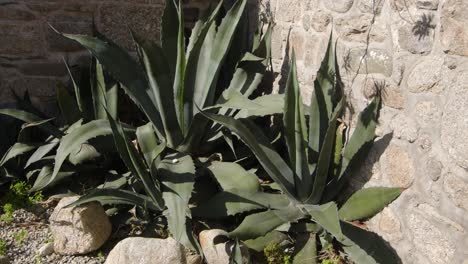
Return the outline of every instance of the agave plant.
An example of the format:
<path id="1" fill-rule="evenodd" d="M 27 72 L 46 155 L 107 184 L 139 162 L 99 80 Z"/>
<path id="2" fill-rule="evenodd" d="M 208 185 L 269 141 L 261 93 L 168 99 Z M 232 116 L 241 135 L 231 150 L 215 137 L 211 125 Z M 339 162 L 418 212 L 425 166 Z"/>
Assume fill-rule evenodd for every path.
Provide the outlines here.
<path id="1" fill-rule="evenodd" d="M 78 136 L 93 130 L 92 137 L 110 135 L 111 131 L 107 119 L 105 108 L 115 117 L 117 116 L 118 94 L 118 83 L 106 79 L 101 65 L 94 59 L 91 65 L 91 74 L 89 83 L 83 81 L 79 87 L 66 63 L 65 64 L 69 72 L 75 95 L 73 97 L 64 86 L 58 83 L 56 88 L 57 100 L 63 119 L 64 125 L 59 126 L 51 123 L 54 118 L 43 118 L 44 114 L 31 105 L 27 93 L 22 100 L 18 97 L 20 109 L 0 109 L 0 114 L 10 116 L 25 122 L 19 134 L 18 141 L 5 153 L 0 162 L 0 167 L 7 175 L 12 163 L 21 168 L 21 173 L 31 180 L 36 176 L 35 182 L 31 191 L 36 191 L 53 185 L 65 178 L 84 170 L 88 170 L 92 168 L 82 164 L 101 158 L 105 153 L 112 152 L 114 148 L 111 140 L 93 140 L 90 136 L 81 141 Z M 48 135 L 44 142 L 31 142 L 24 134 L 33 127 L 37 127 Z M 67 168 L 59 172 L 52 178 L 54 163 L 67 163 Z M 64 146 L 68 144 L 67 155 L 63 155 Z M 21 162 L 14 162 L 17 158 L 21 158 Z"/>
<path id="2" fill-rule="evenodd" d="M 110 127 L 113 132 L 116 147 L 122 159 L 134 178 L 143 186 L 141 191 L 136 188 L 99 188 L 82 197 L 70 207 L 91 201 L 98 201 L 104 204 L 128 204 L 137 205 L 158 212 L 164 212 L 167 219 L 169 230 L 176 239 L 188 248 L 198 251 L 199 247 L 192 233 L 190 219 L 189 201 L 194 190 L 196 172 L 194 158 L 198 157 L 201 148 L 214 145 L 213 141 L 222 138 L 224 134 L 200 114 L 200 108 L 211 109 L 228 116 L 243 117 L 265 115 L 279 110 L 265 99 L 277 96 L 265 96 L 250 100 L 249 98 L 258 87 L 266 70 L 269 59 L 271 30 L 256 34 L 252 48 L 241 57 L 239 61 L 226 61 L 226 57 L 238 47 L 230 48 L 236 40 L 236 32 L 246 5 L 246 0 L 238 0 L 227 13 L 220 24 L 215 23 L 222 5 L 222 0 L 211 14 L 201 18 L 194 27 L 187 48 L 185 43 L 182 1 L 167 0 L 162 23 L 161 45 L 146 41 L 133 34 L 141 65 L 128 53 L 110 40 L 99 34 L 97 38 L 79 35 L 62 34 L 66 37 L 74 40 L 90 50 L 112 76 L 121 83 L 124 90 L 146 115 L 149 123 L 136 129 L 137 148 L 131 143 L 131 139 L 125 134 L 121 124 L 109 114 Z M 233 75 L 227 84 L 222 84 L 220 76 L 222 68 Z M 86 140 L 95 134 L 80 135 L 74 142 Z M 60 160 L 56 160 L 55 168 L 60 168 Z M 266 110 L 261 107 L 262 102 L 268 106 Z M 70 149 L 65 143 L 63 149 Z M 64 151 L 60 153 L 66 156 L 68 152 Z M 240 110 L 244 106 L 250 106 L 244 110 Z"/>
<path id="3" fill-rule="evenodd" d="M 317 241 L 329 241 L 328 237 L 333 237 L 350 259 L 356 263 L 395 263 L 398 258 L 382 239 L 373 233 L 355 226 L 351 221 L 362 220 L 373 216 L 399 196 L 402 190 L 398 188 L 375 187 L 362 189 L 356 192 L 344 203 L 338 203 L 338 196 L 343 190 L 351 174 L 349 169 L 358 163 L 358 157 L 374 139 L 381 98 L 378 94 L 359 115 L 355 129 L 348 139 L 344 130 L 345 125 L 341 120 L 345 99 L 331 36 L 328 49 L 317 76 L 309 110 L 308 124 L 299 89 L 294 54 L 286 86 L 283 118 L 284 136 L 288 152 L 286 161 L 277 153 L 260 129 L 248 119 L 236 119 L 207 112 L 203 113 L 210 119 L 230 129 L 249 147 L 267 173 L 276 183 L 273 188 L 279 189 L 281 193 L 266 193 L 248 172 L 241 174 L 245 178 L 229 179 L 227 185 L 225 173 L 216 170 L 216 163 L 212 169 L 213 174 L 224 190 L 219 193 L 210 201 L 194 209 L 192 215 L 209 218 L 220 218 L 254 210 L 263 210 L 246 216 L 239 226 L 229 233 L 229 237 L 244 240 L 247 244 L 255 245 L 259 237 L 270 236 L 278 230 L 305 233 L 308 240 L 295 256 L 294 263 L 317 263 Z"/>
<path id="4" fill-rule="evenodd" d="M 91 51 L 109 73 L 121 83 L 124 90 L 143 111 L 152 125 L 159 141 L 164 143 L 167 147 L 182 152 L 191 153 L 199 151 L 205 145 L 200 143 L 209 141 L 208 135 L 213 137 L 213 133 L 205 133 L 212 126 L 199 114 L 199 110 L 221 104 L 225 106 L 222 111 L 228 112 L 227 107 L 236 108 L 231 105 L 239 101 L 249 103 L 248 98 L 258 86 L 266 69 L 270 53 L 269 45 L 271 34 L 269 29 L 260 40 L 260 35 L 254 42 L 253 48 L 235 63 L 225 63 L 232 44 L 247 1 L 239 0 L 232 7 L 218 26 L 216 20 L 223 4 L 221 0 L 210 15 L 204 16 L 194 25 L 187 48 L 185 44 L 183 10 L 181 1 L 167 0 L 161 28 L 161 45 L 143 39 L 132 33 L 140 60 L 140 64 L 128 53 L 113 42 L 101 35 L 95 38 L 81 35 L 63 34 L 63 36 L 76 41 Z M 229 86 L 220 85 L 220 75 L 222 69 L 232 76 Z M 235 69 L 230 69 L 233 65 L 237 65 Z M 219 97 L 220 90 L 224 93 Z"/>

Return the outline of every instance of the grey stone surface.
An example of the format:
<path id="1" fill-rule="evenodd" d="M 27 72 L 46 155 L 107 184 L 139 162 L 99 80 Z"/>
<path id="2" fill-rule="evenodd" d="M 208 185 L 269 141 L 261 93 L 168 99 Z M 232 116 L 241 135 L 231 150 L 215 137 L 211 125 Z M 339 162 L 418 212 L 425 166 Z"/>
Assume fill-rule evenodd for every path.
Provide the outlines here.
<path id="1" fill-rule="evenodd" d="M 85 254 L 98 249 L 105 243 L 111 234 L 112 226 L 104 209 L 100 204 L 95 202 L 86 204 L 72 208 L 63 208 L 77 200 L 78 196 L 62 198 L 49 218 L 50 226 L 54 241 L 54 251 L 59 254 L 66 255 Z"/>
<path id="2" fill-rule="evenodd" d="M 382 74 L 386 76 L 391 76 L 393 68 L 393 60 L 392 55 L 388 52 L 384 50 L 380 49 L 369 48 L 366 53 L 366 49 L 355 48 L 350 50 L 349 61 L 350 69 L 354 72 L 362 74 L 370 74 L 375 73 Z"/>
<path id="3" fill-rule="evenodd" d="M 38 249 L 37 254 L 41 255 L 42 256 L 46 256 L 51 254 L 54 253 L 54 243 L 52 242 L 50 242 L 45 244 Z"/>
<path id="4" fill-rule="evenodd" d="M 344 13 L 348 11 L 352 6 L 354 1 L 352 0 L 334 0 L 336 1 L 332 1 L 328 2 L 326 6 L 331 10 L 336 11 L 334 12 Z"/>
<path id="5" fill-rule="evenodd" d="M 441 39 L 444 51 L 450 54 L 465 56 L 468 56 L 468 29 L 465 24 L 468 24 L 468 18 L 466 15 L 468 11 L 468 2 L 464 0 L 448 0 L 442 5 L 441 24 Z"/>
<path id="6" fill-rule="evenodd" d="M 200 243 L 202 248 L 205 259 L 208 264 L 229 263 L 229 259 L 234 246 L 234 244 L 232 241 L 228 241 L 227 236 L 227 232 L 223 230 L 215 229 L 210 230 L 206 230 L 201 232 L 199 236 Z M 241 244 L 241 249 L 244 261 L 248 261 L 250 257 L 248 250 L 248 248 Z"/>
<path id="7" fill-rule="evenodd" d="M 428 57 L 417 63 L 415 67 L 410 71 L 407 81 L 407 86 L 410 91 L 415 93 L 426 92 L 431 92 L 438 93 L 445 87 L 438 85 L 440 80 L 444 65 L 444 57 Z"/>
<path id="8" fill-rule="evenodd" d="M 201 257 L 193 257 L 186 251 L 182 245 L 172 238 L 163 239 L 136 237 L 130 237 L 119 242 L 112 250 L 109 254 L 106 260 L 105 264 L 131 264 L 135 263 L 144 264 L 201 264 Z"/>
<path id="9" fill-rule="evenodd" d="M 385 150 L 384 157 L 384 172 L 387 176 L 392 186 L 399 187 L 407 188 L 411 186 L 414 180 L 414 176 L 415 170 L 413 162 L 409 154 L 406 150 L 399 146 L 395 145 L 391 145 Z"/>

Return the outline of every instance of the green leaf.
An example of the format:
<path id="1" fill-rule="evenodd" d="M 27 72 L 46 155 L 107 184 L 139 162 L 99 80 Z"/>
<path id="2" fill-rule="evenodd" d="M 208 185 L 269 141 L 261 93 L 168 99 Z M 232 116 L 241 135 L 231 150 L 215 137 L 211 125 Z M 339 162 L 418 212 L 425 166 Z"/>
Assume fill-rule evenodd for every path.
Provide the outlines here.
<path id="1" fill-rule="evenodd" d="M 330 202 L 322 205 L 304 205 L 304 209 L 311 215 L 313 220 L 338 239 L 343 239 L 343 234 L 340 225 L 340 221 L 338 215 L 338 210 L 336 205 L 334 202 Z"/>
<path id="2" fill-rule="evenodd" d="M 162 160 L 158 167 L 158 172 L 165 187 L 163 191 L 164 202 L 167 207 L 167 211 L 165 213 L 168 223 L 169 229 L 175 239 L 186 247 L 199 252 L 199 245 L 193 235 L 190 220 L 191 216 L 189 208 L 189 201 L 194 187 L 195 179 L 195 166 L 192 159 L 189 155 L 179 154 L 169 155 L 166 160 Z"/>
<path id="3" fill-rule="evenodd" d="M 95 189 L 89 193 L 80 197 L 78 200 L 64 207 L 68 208 L 82 205 L 83 204 L 91 202 L 98 202 L 103 205 L 120 205 L 122 204 L 126 205 L 139 206 L 155 211 L 161 211 L 162 209 L 153 203 L 150 197 L 143 195 L 130 191 L 115 189 Z"/>
<path id="4" fill-rule="evenodd" d="M 285 223 L 295 221 L 303 217 L 303 215 L 296 207 L 292 206 L 286 209 L 278 210 L 271 210 L 259 213 L 248 215 L 236 229 L 229 233 L 229 237 L 233 238 L 237 237 L 241 240 L 247 240 L 257 238 L 263 236 L 276 228 L 281 225 Z"/>
<path id="5" fill-rule="evenodd" d="M 344 238 L 338 241 L 343 245 L 343 249 L 347 255 L 354 263 L 365 264 L 388 264 L 401 263 L 400 259 L 396 253 L 381 237 L 376 234 L 352 225 L 345 222 L 341 222 L 341 227 L 344 234 Z"/>
<path id="6" fill-rule="evenodd" d="M 92 144 L 84 143 L 78 147 L 70 153 L 68 159 L 70 163 L 74 165 L 78 165 L 83 163 L 89 161 L 95 160 L 102 156 L 102 155 Z"/>
<path id="7" fill-rule="evenodd" d="M 220 219 L 246 212 L 258 209 L 281 209 L 286 207 L 289 205 L 289 201 L 286 196 L 279 194 L 273 194 L 261 192 L 248 192 L 232 189 L 217 194 L 207 201 L 191 210 L 193 215 L 199 217 L 213 219 Z"/>
<path id="8" fill-rule="evenodd" d="M 29 152 L 39 147 L 37 144 L 31 144 L 23 143 L 17 142 L 19 143 L 16 143 L 11 147 L 9 149 L 5 154 L 0 161 L 0 166 L 2 166 L 10 160 Z"/>
<path id="9" fill-rule="evenodd" d="M 340 209 L 339 212 L 340 219 L 347 221 L 351 221 L 365 219 L 369 218 L 380 212 L 382 210 L 402 193 L 402 189 L 400 188 L 370 187 L 370 188 L 362 189 L 353 194 Z"/>
<path id="10" fill-rule="evenodd" d="M 316 234 L 314 233 L 305 233 L 307 234 L 302 234 L 302 237 L 298 238 L 298 241 L 296 242 L 296 246 L 299 246 L 301 244 L 302 247 L 294 257 L 293 264 L 317 264 L 318 262 L 317 249 Z M 305 240 L 306 241 L 302 241 L 300 240 Z"/>
<path id="11" fill-rule="evenodd" d="M 60 172 L 56 175 L 54 179 L 52 179 L 52 174 L 53 172 L 52 167 L 48 166 L 44 166 L 41 170 L 32 187 L 29 192 L 34 192 L 46 189 L 55 185 L 61 181 L 75 174 L 75 172 L 73 171 L 68 171 Z"/>
<path id="12" fill-rule="evenodd" d="M 121 124 L 118 124 L 108 113 L 108 117 L 115 143 L 117 149 L 119 153 L 127 168 L 131 171 L 134 176 L 141 180 L 147 194 L 153 201 L 157 207 L 162 208 L 164 207 L 164 202 L 162 198 L 162 193 L 158 182 L 153 180 L 147 170 L 143 160 L 134 146 L 127 138 Z"/>
<path id="13" fill-rule="evenodd" d="M 109 135 L 113 132 L 109 125 L 109 121 L 105 120 L 94 120 L 75 129 L 71 132 L 62 138 L 56 154 L 55 160 L 55 164 L 53 174 L 50 181 L 53 181 L 59 172 L 62 165 L 69 155 L 74 151 L 79 150 L 80 146 L 85 143 L 89 140 L 96 137 Z"/>
<path id="14" fill-rule="evenodd" d="M 316 85 L 318 84 L 319 87 L 315 86 L 316 90 L 318 88 L 322 91 L 323 95 L 324 102 L 326 107 L 327 116 L 330 118 L 333 112 L 333 100 L 335 92 L 335 83 L 336 75 L 335 77 L 336 72 L 335 65 L 335 55 L 332 38 L 332 34 L 330 34 L 327 50 L 324 58 L 322 61 L 321 66 L 317 74 L 316 81 Z"/>
<path id="15" fill-rule="evenodd" d="M 235 243 L 233 249 L 230 256 L 229 263 L 230 264 L 243 264 L 243 258 L 241 249 L 239 240 L 237 239 L 236 238 Z"/>
<path id="16" fill-rule="evenodd" d="M 268 115 L 278 114 L 283 112 L 284 100 L 284 95 L 280 94 L 270 94 L 261 96 L 256 98 L 252 100 L 246 96 L 235 90 L 226 90 L 218 102 L 218 104 L 212 107 L 206 108 L 207 109 L 215 108 L 220 107 L 219 114 L 226 115 L 226 113 L 231 114 L 230 109 L 240 110 L 234 115 L 236 119 L 251 117 L 265 116 Z"/>
<path id="17" fill-rule="evenodd" d="M 70 69 L 68 63 L 67 63 L 64 58 L 64 63 L 67 69 L 71 81 L 73 85 L 76 99 L 76 103 L 80 112 L 84 112 L 85 108 L 85 104 L 81 96 L 81 93 L 80 88 L 76 82 Z"/>
<path id="18" fill-rule="evenodd" d="M 177 6 L 175 0 L 166 0 L 165 3 L 164 13 L 162 17 L 161 24 L 161 38 L 162 48 L 168 63 L 168 67 L 172 77 L 171 80 L 174 78 L 179 49 L 179 41 L 180 27 L 183 26 L 183 21 L 179 20 L 179 13 L 183 13 L 183 9 L 177 10 Z"/>
<path id="19" fill-rule="evenodd" d="M 105 107 L 107 106 L 106 95 L 106 83 L 104 75 L 103 67 L 98 60 L 93 60 L 91 70 L 91 90 L 93 102 L 94 115 L 95 119 L 106 119 L 106 111 Z"/>
<path id="20" fill-rule="evenodd" d="M 36 149 L 29 158 L 26 163 L 25 168 L 29 167 L 30 165 L 40 160 L 44 157 L 57 146 L 60 142 L 60 140 L 56 138 L 53 138 L 53 139 L 41 146 Z"/>
<path id="21" fill-rule="evenodd" d="M 258 177 L 256 175 L 245 170 L 243 167 L 236 163 L 224 162 L 213 162 L 211 166 L 208 167 L 208 169 L 212 174 L 220 185 L 223 190 L 229 190 L 234 189 L 245 192 L 256 192 L 259 190 L 260 186 Z"/>
<path id="22" fill-rule="evenodd" d="M 200 33 L 189 55 L 187 62 L 184 95 L 184 111 L 185 115 L 184 120 L 186 124 L 185 127 L 188 128 L 194 115 L 198 112 L 197 107 L 203 108 L 207 106 L 213 105 L 216 86 L 221 68 L 232 42 L 236 30 L 246 5 L 247 0 L 238 0 L 229 11 L 224 18 L 218 28 L 211 18 L 209 19 Z M 217 8 L 215 13 L 219 11 Z"/>
<path id="23" fill-rule="evenodd" d="M 152 123 L 149 123 L 143 126 L 138 127 L 136 132 L 138 144 L 146 161 L 147 167 L 151 167 L 155 159 L 158 158 L 165 148 L 165 144 L 159 144 L 155 134 L 154 129 Z"/>
<path id="24" fill-rule="evenodd" d="M 118 91 L 120 86 L 118 83 L 114 85 L 106 92 L 106 100 L 107 110 L 114 119 L 117 118 L 118 114 L 118 96 L 119 98 Z M 107 118 L 107 116 L 104 117 Z"/>
<path id="25" fill-rule="evenodd" d="M 312 150 L 311 155 L 311 159 L 313 163 L 317 162 L 319 153 L 329 124 L 329 120 L 333 113 L 333 101 L 335 94 L 335 84 L 337 72 L 335 54 L 333 50 L 332 34 L 330 36 L 327 49 L 325 56 L 322 61 L 321 66 L 317 74 L 316 80 L 314 82 L 314 91 L 311 98 L 311 102 L 309 110 L 310 114 L 309 125 L 309 146 Z"/>
<path id="26" fill-rule="evenodd" d="M 75 99 L 69 94 L 67 90 L 63 85 L 59 84 L 57 84 L 56 89 L 57 99 L 59 107 L 64 118 L 68 124 L 72 124 L 79 120 L 81 117 L 81 113 L 79 109 Z"/>
<path id="27" fill-rule="evenodd" d="M 178 21 L 179 23 L 177 41 L 177 59 L 175 71 L 174 76 L 173 86 L 174 92 L 174 104 L 178 122 L 183 135 L 185 135 L 184 116 L 184 92 L 185 86 L 184 79 L 185 81 L 186 58 L 185 50 L 184 19 L 183 12 L 182 1 L 179 1 L 179 6 Z M 169 59 L 170 64 L 172 59 Z M 164 43 L 163 46 L 164 49 Z"/>
<path id="28" fill-rule="evenodd" d="M 356 127 L 350 139 L 344 148 L 341 168 L 338 179 L 333 179 L 331 183 L 326 187 L 324 201 L 330 201 L 339 193 L 347 181 L 347 173 L 348 167 L 358 160 L 354 159 L 358 153 L 368 144 L 372 143 L 375 137 L 375 131 L 380 108 L 381 99 L 380 96 L 376 96 L 371 102 L 359 115 Z"/>
<path id="29" fill-rule="evenodd" d="M 255 155 L 265 170 L 272 179 L 279 184 L 282 189 L 291 199 L 295 199 L 293 172 L 277 152 L 276 152 L 266 136 L 261 133 L 259 128 L 255 126 L 252 122 L 246 119 L 242 120 L 237 120 L 231 117 L 223 116 L 218 115 L 206 112 L 202 112 L 206 117 L 226 127 L 239 136 L 244 143 L 248 146 Z"/>
<path id="30" fill-rule="evenodd" d="M 174 95 L 170 72 L 168 67 L 168 63 L 164 56 L 163 50 L 154 43 L 145 42 L 134 35 L 135 42 L 137 43 L 144 67 L 147 74 L 148 81 L 156 103 L 156 107 L 159 111 L 160 117 L 164 128 L 168 146 L 175 148 L 182 140 L 182 133 L 178 123 L 175 106 L 173 101 Z"/>
<path id="31" fill-rule="evenodd" d="M 306 201 L 306 203 L 317 204 L 322 198 L 327 182 L 330 166 L 333 162 L 332 154 L 335 142 L 337 119 L 341 114 L 344 102 L 343 98 L 336 107 L 330 119 L 330 121 L 321 150 L 319 155 L 312 192 L 310 196 Z"/>
<path id="32" fill-rule="evenodd" d="M 52 135 L 57 138 L 61 138 L 63 136 L 63 132 L 59 130 L 59 129 L 52 125 L 47 123 L 48 122 L 43 123 L 44 120 L 34 114 L 19 110 L 15 109 L 0 109 L 0 114 L 6 115 L 20 120 L 25 122 L 29 125 L 33 125 L 37 123 L 41 124 L 37 126 L 40 128 L 51 135 Z M 50 119 L 46 121 L 51 121 L 51 119 Z"/>
<path id="33" fill-rule="evenodd" d="M 288 240 L 288 236 L 280 232 L 276 231 L 272 231 L 263 236 L 259 237 L 255 239 L 252 239 L 244 241 L 244 244 L 251 249 L 257 252 L 263 252 L 264 248 L 269 245 L 273 245 L 278 244 L 286 240 Z"/>
<path id="34" fill-rule="evenodd" d="M 137 105 L 139 105 L 146 114 L 150 120 L 154 125 L 159 135 L 164 135 L 164 132 L 161 119 L 159 115 L 159 110 L 157 109 L 154 96 L 148 84 L 145 76 L 139 64 L 123 49 L 110 40 L 100 35 L 96 38 L 82 35 L 66 34 L 58 33 L 72 40 L 76 41 L 86 48 L 91 51 L 107 71 L 111 73 L 113 77 L 122 84 L 122 87 Z"/>
<path id="35" fill-rule="evenodd" d="M 308 165 L 307 142 L 307 132 L 305 124 L 305 118 L 297 75 L 295 55 L 293 51 L 292 57 L 291 66 L 286 85 L 285 92 L 284 114 L 283 115 L 285 142 L 288 148 L 290 165 L 294 170 L 295 174 L 295 187 L 298 199 L 303 200 L 307 199 L 311 193 L 312 190 L 313 178 L 310 173 Z"/>

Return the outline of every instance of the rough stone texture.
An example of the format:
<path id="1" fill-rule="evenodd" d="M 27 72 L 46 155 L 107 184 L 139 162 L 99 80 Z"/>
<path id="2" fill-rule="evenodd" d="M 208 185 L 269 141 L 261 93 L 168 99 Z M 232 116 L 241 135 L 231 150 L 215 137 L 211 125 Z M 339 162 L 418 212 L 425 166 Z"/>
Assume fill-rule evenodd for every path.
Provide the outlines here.
<path id="1" fill-rule="evenodd" d="M 415 246 L 420 254 L 419 258 L 425 256 L 428 262 L 425 263 L 443 264 L 450 263 L 450 260 L 455 252 L 455 245 L 449 233 L 444 233 L 434 224 L 433 224 L 420 213 L 411 213 L 408 218 L 410 218 L 408 222 L 416 242 Z M 430 239 L 428 239 L 428 232 L 430 235 Z"/>
<path id="2" fill-rule="evenodd" d="M 229 263 L 229 260 L 234 244 L 232 241 L 228 241 L 227 236 L 227 232 L 223 230 L 215 229 L 210 230 L 206 230 L 201 232 L 199 236 L 200 242 L 206 262 L 208 264 Z M 242 254 L 246 261 L 250 258 L 249 255 L 248 248 L 242 245 L 241 247 Z"/>
<path id="3" fill-rule="evenodd" d="M 417 140 L 419 132 L 419 128 L 417 126 L 417 122 L 413 119 L 402 114 L 399 114 L 393 118 L 390 124 L 390 128 L 391 128 L 393 132 L 393 136 L 399 139 L 405 140 L 411 143 L 415 142 Z"/>
<path id="4" fill-rule="evenodd" d="M 431 52 L 434 41 L 435 28 L 435 24 L 427 22 L 428 25 L 426 29 L 425 26 L 420 26 L 424 29 L 418 29 L 416 25 L 407 23 L 401 26 L 398 30 L 398 43 L 401 48 L 415 54 L 427 54 Z M 423 14 L 416 23 L 426 23 L 426 18 L 424 17 L 431 17 L 431 15 L 427 15 Z M 430 18 L 427 20 L 431 20 Z"/>
<path id="5" fill-rule="evenodd" d="M 409 154 L 405 151 L 402 147 L 394 145 L 390 145 L 385 152 L 385 167 L 384 171 L 387 175 L 389 179 L 391 184 L 396 187 L 402 187 L 406 188 L 410 187 L 413 182 L 414 178 L 414 166 Z"/>
<path id="6" fill-rule="evenodd" d="M 50 228 L 53 235 L 54 243 L 54 251 L 59 254 L 67 255 L 82 254 L 91 252 L 99 248 L 104 244 L 111 234 L 112 226 L 104 209 L 100 204 L 95 202 L 72 208 L 62 208 L 77 200 L 78 196 L 62 198 L 54 210 L 50 218 Z"/>
<path id="7" fill-rule="evenodd" d="M 442 144 L 450 156 L 457 164 L 463 168 L 468 169 L 468 117 L 467 113 L 468 109 L 468 62 L 454 69 L 452 73 L 444 76 L 449 82 L 447 88 L 447 98 L 445 106 L 443 106 L 442 122 L 441 127 L 441 134 Z"/>
<path id="8" fill-rule="evenodd" d="M 468 11 L 468 2 L 464 0 L 446 0 L 442 7 L 441 22 L 441 31 L 442 35 L 441 38 L 443 47 L 445 52 L 456 55 L 468 56 L 468 29 L 466 26 L 468 23 L 468 19 L 466 15 Z"/>
<path id="9" fill-rule="evenodd" d="M 341 13 L 345 13 L 346 12 L 351 8 L 353 4 L 353 0 L 336 0 L 334 1 L 330 1 L 327 5 L 327 7 L 334 11 Z"/>
<path id="10" fill-rule="evenodd" d="M 448 194 L 449 198 L 453 201 L 456 206 L 461 208 L 468 212 L 468 181 L 461 178 L 452 173 L 450 173 L 444 176 L 444 189 Z"/>
<path id="11" fill-rule="evenodd" d="M 38 249 L 37 254 L 38 254 L 42 256 L 46 256 L 51 254 L 54 253 L 54 243 L 52 242 L 50 242 L 45 244 L 40 248 Z"/>
<path id="12" fill-rule="evenodd" d="M 364 73 L 370 74 L 375 73 L 382 74 L 386 76 L 391 76 L 393 68 L 392 56 L 387 51 L 380 49 L 371 49 L 367 50 L 358 48 L 359 49 L 351 49 L 349 56 L 349 62 L 350 68 L 353 72 L 357 73 L 366 74 Z"/>
<path id="13" fill-rule="evenodd" d="M 185 248 L 173 238 L 161 239 L 137 237 L 130 237 L 119 242 L 112 250 L 109 254 L 106 260 L 105 264 L 130 264 L 134 263 L 145 264 L 201 264 L 201 257 L 192 257 L 189 252 L 184 249 Z"/>
<path id="14" fill-rule="evenodd" d="M 407 84 L 408 89 L 412 92 L 417 93 L 429 91 L 437 93 L 441 91 L 443 87 L 438 85 L 441 78 L 442 71 L 444 66 L 444 61 L 443 57 L 430 57 L 424 59 L 415 66 L 412 70 L 408 77 Z"/>

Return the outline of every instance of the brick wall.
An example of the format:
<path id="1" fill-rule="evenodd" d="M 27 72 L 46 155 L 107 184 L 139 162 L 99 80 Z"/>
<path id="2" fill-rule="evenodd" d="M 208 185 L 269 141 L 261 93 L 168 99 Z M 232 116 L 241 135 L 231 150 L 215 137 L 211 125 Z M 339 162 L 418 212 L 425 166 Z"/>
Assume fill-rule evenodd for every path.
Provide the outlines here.
<path id="1" fill-rule="evenodd" d="M 89 59 L 89 53 L 75 43 L 60 36 L 49 27 L 48 22 L 58 30 L 67 33 L 92 34 L 94 24 L 98 30 L 129 50 L 133 49 L 127 25 L 138 33 L 148 36 L 154 40 L 159 40 L 159 33 L 160 21 L 164 6 L 164 0 L 131 0 L 127 1 L 103 0 L 18 0 L 14 1 L 0 1 L 0 106 L 12 105 L 15 101 L 11 89 L 21 96 L 27 90 L 32 100 L 33 104 L 46 113 L 53 116 L 56 111 L 55 94 L 55 86 L 58 81 L 64 82 L 68 81 L 68 74 L 63 62 L 63 58 L 72 66 L 86 63 Z M 208 1 L 185 1 L 184 8 L 186 19 L 190 27 L 196 19 L 200 11 L 206 9 L 208 5 Z"/>

